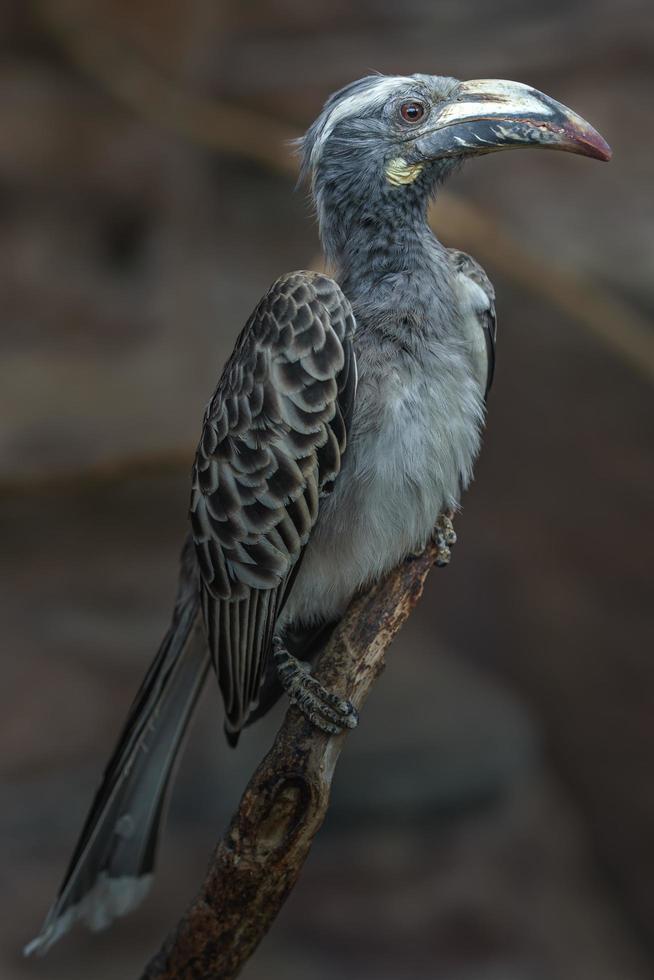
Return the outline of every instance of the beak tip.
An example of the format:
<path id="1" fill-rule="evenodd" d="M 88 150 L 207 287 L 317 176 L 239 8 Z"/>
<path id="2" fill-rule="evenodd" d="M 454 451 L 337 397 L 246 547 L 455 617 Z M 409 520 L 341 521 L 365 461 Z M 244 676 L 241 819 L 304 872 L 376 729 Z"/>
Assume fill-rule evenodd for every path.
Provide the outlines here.
<path id="1" fill-rule="evenodd" d="M 599 133 L 582 120 L 578 124 L 576 120 L 573 125 L 567 124 L 563 130 L 564 136 L 559 148 L 604 162 L 610 161 L 612 157 L 612 149 Z"/>
<path id="2" fill-rule="evenodd" d="M 609 162 L 612 158 L 613 153 L 611 147 L 605 142 L 603 150 L 603 155 L 599 158 L 605 162 Z"/>
<path id="3" fill-rule="evenodd" d="M 612 149 L 599 132 L 587 122 L 571 112 L 564 121 L 563 130 L 565 137 L 563 147 L 591 158 L 606 162 L 610 161 L 612 157 Z"/>
<path id="4" fill-rule="evenodd" d="M 596 138 L 589 144 L 591 151 L 589 155 L 603 162 L 609 162 L 612 158 L 612 150 L 608 143 L 598 134 L 596 134 Z"/>

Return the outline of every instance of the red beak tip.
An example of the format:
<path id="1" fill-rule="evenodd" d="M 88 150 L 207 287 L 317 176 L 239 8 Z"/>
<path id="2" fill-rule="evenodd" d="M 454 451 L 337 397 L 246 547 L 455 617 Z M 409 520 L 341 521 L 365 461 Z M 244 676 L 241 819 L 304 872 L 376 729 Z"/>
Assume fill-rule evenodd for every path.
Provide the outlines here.
<path id="1" fill-rule="evenodd" d="M 606 162 L 610 161 L 612 158 L 612 151 L 611 147 L 606 143 L 602 149 L 602 153 L 600 159 Z"/>
<path id="2" fill-rule="evenodd" d="M 610 161 L 612 157 L 612 149 L 599 133 L 594 132 L 590 140 L 586 141 L 591 152 L 587 154 L 604 162 Z"/>

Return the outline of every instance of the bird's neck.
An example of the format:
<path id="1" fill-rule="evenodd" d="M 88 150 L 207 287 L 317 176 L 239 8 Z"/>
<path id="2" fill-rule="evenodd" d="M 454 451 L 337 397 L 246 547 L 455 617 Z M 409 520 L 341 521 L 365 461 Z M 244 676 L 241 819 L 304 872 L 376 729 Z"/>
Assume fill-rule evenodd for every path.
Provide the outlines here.
<path id="1" fill-rule="evenodd" d="M 327 259 L 347 295 L 356 293 L 361 284 L 374 282 L 397 273 L 417 272 L 428 269 L 435 251 L 441 248 L 427 224 L 427 201 L 421 197 L 406 197 L 401 201 L 393 200 L 389 194 L 381 200 L 356 208 L 343 206 L 342 202 L 323 201 L 320 210 L 321 235 Z"/>

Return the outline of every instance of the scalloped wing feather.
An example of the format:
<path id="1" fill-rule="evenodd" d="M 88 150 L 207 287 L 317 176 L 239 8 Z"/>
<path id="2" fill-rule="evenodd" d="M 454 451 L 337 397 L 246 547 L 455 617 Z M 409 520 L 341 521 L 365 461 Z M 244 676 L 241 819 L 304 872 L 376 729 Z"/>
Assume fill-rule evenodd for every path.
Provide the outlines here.
<path id="1" fill-rule="evenodd" d="M 194 467 L 190 514 L 202 585 L 202 603 L 208 638 L 226 708 L 228 734 L 237 734 L 256 704 L 275 624 L 301 554 L 317 518 L 320 498 L 329 492 L 340 471 L 356 390 L 356 367 L 352 343 L 355 324 L 349 303 L 334 280 L 318 273 L 298 272 L 280 278 L 264 297 L 243 330 L 206 411 Z"/>

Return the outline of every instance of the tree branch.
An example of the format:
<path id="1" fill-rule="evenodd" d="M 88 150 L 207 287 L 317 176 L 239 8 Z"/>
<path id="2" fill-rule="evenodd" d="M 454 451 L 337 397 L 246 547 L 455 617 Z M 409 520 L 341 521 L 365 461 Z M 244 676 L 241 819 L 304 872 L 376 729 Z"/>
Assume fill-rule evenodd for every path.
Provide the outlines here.
<path id="1" fill-rule="evenodd" d="M 295 707 L 288 711 L 272 747 L 252 777 L 229 827 L 216 849 L 200 892 L 141 976 L 141 980 L 226 980 L 236 977 L 271 925 L 294 886 L 328 808 L 333 773 L 347 733 L 329 738 L 309 724 Z M 436 553 L 431 544 L 422 555 L 400 565 L 382 582 L 354 601 L 328 643 L 315 673 L 319 680 L 361 708 L 384 665 L 385 651 L 418 602 Z"/>

